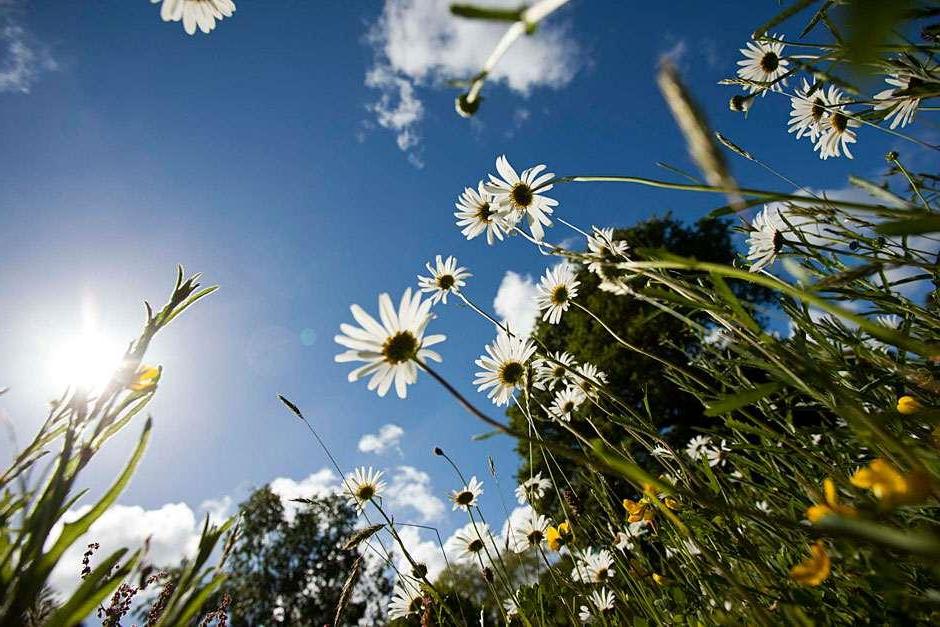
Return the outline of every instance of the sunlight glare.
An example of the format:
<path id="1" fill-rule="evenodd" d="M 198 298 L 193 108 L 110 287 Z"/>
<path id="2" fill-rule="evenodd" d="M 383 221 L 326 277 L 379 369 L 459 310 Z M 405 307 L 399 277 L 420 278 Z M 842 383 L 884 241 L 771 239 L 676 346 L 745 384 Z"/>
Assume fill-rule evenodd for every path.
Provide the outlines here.
<path id="1" fill-rule="evenodd" d="M 106 384 L 119 366 L 124 353 L 124 347 L 119 343 L 95 331 L 87 330 L 63 341 L 52 358 L 50 364 L 51 377 L 56 386 L 61 388 L 71 386 L 89 391 L 98 390 Z"/>

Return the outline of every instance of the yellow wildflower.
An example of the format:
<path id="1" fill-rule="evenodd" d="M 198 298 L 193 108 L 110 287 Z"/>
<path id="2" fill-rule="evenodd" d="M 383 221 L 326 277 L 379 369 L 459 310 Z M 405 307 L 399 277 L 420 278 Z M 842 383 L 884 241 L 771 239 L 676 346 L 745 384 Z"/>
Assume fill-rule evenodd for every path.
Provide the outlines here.
<path id="1" fill-rule="evenodd" d="M 897 402 L 897 410 L 900 414 L 907 415 L 912 415 L 924 408 L 913 396 L 906 395 L 899 398 Z"/>
<path id="2" fill-rule="evenodd" d="M 659 585 L 667 585 L 671 582 L 668 578 L 658 573 L 652 573 L 652 580 Z"/>
<path id="3" fill-rule="evenodd" d="M 161 375 L 161 368 L 152 366 L 142 365 L 134 376 L 134 380 L 128 384 L 128 388 L 133 391 L 138 392 L 147 391 L 155 387 Z"/>
<path id="4" fill-rule="evenodd" d="M 655 512 L 648 499 L 644 497 L 639 501 L 635 501 L 628 499 L 623 499 L 623 505 L 628 515 L 628 522 L 638 522 L 642 520 L 649 521 L 654 520 Z"/>
<path id="5" fill-rule="evenodd" d="M 561 522 L 557 527 L 550 526 L 546 529 L 545 536 L 546 542 L 549 548 L 553 551 L 559 551 L 561 547 L 569 543 L 572 537 L 569 521 Z"/>
<path id="6" fill-rule="evenodd" d="M 887 507 L 915 504 L 923 502 L 928 496 L 930 489 L 928 478 L 922 471 L 915 470 L 905 474 L 901 472 L 884 459 L 879 458 L 872 461 L 867 467 L 859 469 L 851 478 L 851 482 L 854 486 L 864 489 L 868 489 Z"/>
<path id="7" fill-rule="evenodd" d="M 671 496 L 667 496 L 663 499 L 663 503 L 670 509 L 674 511 L 678 511 L 681 507 L 681 503 L 675 498 Z"/>
<path id="8" fill-rule="evenodd" d="M 840 504 L 835 484 L 829 477 L 823 481 L 824 495 L 824 503 L 813 505 L 807 509 L 806 516 L 811 522 L 815 523 L 824 517 L 829 515 L 846 516 L 855 516 L 857 512 L 850 506 Z"/>
<path id="9" fill-rule="evenodd" d="M 831 562 L 822 541 L 817 541 L 810 547 L 812 557 L 792 567 L 790 575 L 793 580 L 802 585 L 813 586 L 817 586 L 827 579 L 831 571 Z"/>

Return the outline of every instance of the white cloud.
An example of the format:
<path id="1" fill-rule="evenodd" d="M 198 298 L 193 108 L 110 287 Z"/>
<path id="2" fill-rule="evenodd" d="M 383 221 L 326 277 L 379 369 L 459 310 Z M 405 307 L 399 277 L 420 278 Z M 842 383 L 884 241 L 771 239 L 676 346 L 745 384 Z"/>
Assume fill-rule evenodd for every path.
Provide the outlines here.
<path id="1" fill-rule="evenodd" d="M 328 468 L 323 468 L 298 481 L 288 477 L 278 477 L 269 483 L 270 490 L 280 497 L 285 508 L 285 515 L 288 520 L 292 520 L 298 510 L 302 505 L 293 501 L 294 499 L 320 497 L 342 492 L 342 484 L 339 476 Z"/>
<path id="2" fill-rule="evenodd" d="M 403 526 L 398 529 L 399 535 L 408 552 L 416 562 L 424 564 L 428 569 L 428 579 L 433 581 L 443 571 L 447 564 L 436 534 L 433 540 L 424 539 L 424 533 L 418 528 L 407 526 Z M 396 555 L 395 560 L 396 566 L 400 572 L 411 573 L 411 566 L 400 550 L 396 548 Z"/>
<path id="3" fill-rule="evenodd" d="M 503 322 L 508 323 L 511 332 L 525 336 L 529 335 L 534 327 L 536 321 L 538 310 L 535 298 L 537 292 L 536 285 L 530 275 L 523 276 L 512 271 L 507 271 L 502 280 L 497 291 L 493 304 L 496 314 L 502 318 Z"/>
<path id="4" fill-rule="evenodd" d="M 366 76 L 366 85 L 380 91 L 379 100 L 368 107 L 376 114 L 379 125 L 394 131 L 400 148 L 413 156 L 420 140 L 417 127 L 425 114 L 414 87 L 440 84 L 452 79 L 466 79 L 476 74 L 507 28 L 507 24 L 457 18 L 449 12 L 449 3 L 438 0 L 386 0 L 382 14 L 371 28 L 368 39 L 375 53 L 375 63 Z M 561 88 L 569 83 L 580 66 L 580 53 L 566 29 L 549 19 L 534 36 L 519 39 L 487 78 L 490 83 L 499 83 L 524 96 L 539 87 Z M 520 4 L 514 0 L 491 0 L 490 5 L 516 7 Z"/>
<path id="5" fill-rule="evenodd" d="M 92 566 L 114 551 L 123 547 L 135 550 L 149 541 L 148 562 L 157 567 L 176 566 L 183 558 L 193 555 L 197 547 L 205 514 L 215 521 L 220 521 L 236 512 L 232 496 L 225 496 L 204 501 L 196 512 L 186 503 L 169 503 L 154 509 L 145 509 L 139 506 L 115 505 L 108 510 L 93 524 L 88 532 L 68 549 L 51 576 L 50 583 L 60 595 L 68 594 L 79 584 L 82 567 L 82 557 L 89 543 L 98 542 L 101 546 L 92 559 Z M 442 519 L 446 509 L 443 501 L 433 494 L 430 475 L 411 466 L 398 466 L 389 476 L 384 505 L 400 520 L 405 520 L 409 513 L 417 514 L 418 521 L 425 523 Z M 292 499 L 331 495 L 342 492 L 342 483 L 338 474 L 324 467 L 300 480 L 280 476 L 269 483 L 270 489 L 282 499 L 288 519 L 292 518 L 300 506 Z M 432 576 L 436 576 L 444 567 L 444 559 L 437 542 L 424 541 L 416 528 L 402 526 L 401 533 L 417 559 L 427 562 Z M 74 521 L 89 510 L 91 506 L 83 506 L 65 513 L 63 522 Z M 49 547 L 61 531 L 61 523 L 50 535 Z"/>
<path id="6" fill-rule="evenodd" d="M 10 10 L 3 7 L 15 7 L 14 2 L 0 2 L 0 93 L 9 92 L 29 93 L 32 86 L 43 72 L 57 70 L 57 64 L 46 47 L 34 37 L 8 14 Z"/>
<path id="7" fill-rule="evenodd" d="M 444 502 L 432 493 L 430 475 L 411 466 L 399 466 L 392 477 L 387 490 L 386 502 L 394 512 L 407 508 L 411 508 L 417 512 L 423 522 L 433 521 L 441 518 L 445 510 Z"/>
<path id="8" fill-rule="evenodd" d="M 101 545 L 90 562 L 92 567 L 116 550 L 125 547 L 132 551 L 141 546 L 149 539 L 148 562 L 158 567 L 177 565 L 184 556 L 192 555 L 197 548 L 203 522 L 186 503 L 169 503 L 157 509 L 147 510 L 138 506 L 115 505 L 105 512 L 91 527 L 87 533 L 67 550 L 51 575 L 50 582 L 53 588 L 62 594 L 66 594 L 75 589 L 80 582 L 83 555 L 89 543 L 96 542 Z M 91 506 L 84 506 L 68 512 L 63 517 L 64 522 L 74 521 L 89 510 Z M 61 526 L 50 534 L 51 539 L 57 537 L 61 530 Z"/>
<path id="9" fill-rule="evenodd" d="M 404 431 L 401 427 L 392 423 L 382 425 L 377 433 L 364 434 L 359 441 L 357 449 L 361 452 L 368 453 L 383 454 L 390 450 L 394 450 L 401 456 L 400 440 L 404 433 Z"/>

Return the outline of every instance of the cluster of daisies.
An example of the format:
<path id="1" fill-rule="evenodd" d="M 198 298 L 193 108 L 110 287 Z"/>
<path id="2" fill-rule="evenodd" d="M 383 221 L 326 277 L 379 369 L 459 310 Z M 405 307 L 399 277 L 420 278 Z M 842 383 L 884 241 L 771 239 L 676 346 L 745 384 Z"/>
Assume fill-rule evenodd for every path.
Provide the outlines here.
<path id="1" fill-rule="evenodd" d="M 865 104 L 865 100 L 850 102 L 841 89 L 832 84 L 826 85 L 824 80 L 815 80 L 811 83 L 802 77 L 801 84 L 790 96 L 791 107 L 788 131 L 798 139 L 808 138 L 822 160 L 843 155 L 852 158 L 849 145 L 857 142 L 856 129 L 862 125 L 862 116 L 848 111 L 847 104 Z M 749 110 L 755 96 L 775 92 L 783 93 L 788 81 L 801 66 L 798 59 L 787 59 L 784 55 L 785 44 L 782 37 L 770 36 L 764 39 L 749 42 L 741 51 L 745 58 L 738 62 L 737 74 L 747 95 L 732 97 L 730 105 L 733 110 L 744 111 Z M 921 102 L 922 88 L 929 83 L 940 89 L 940 75 L 936 71 L 938 66 L 932 62 L 919 63 L 910 55 L 892 62 L 893 71 L 884 80 L 891 87 L 875 94 L 869 103 L 872 111 L 878 113 L 885 122 L 890 122 L 890 129 L 902 128 L 911 122 Z"/>
<path id="2" fill-rule="evenodd" d="M 185 32 L 190 35 L 194 35 L 197 29 L 206 35 L 216 28 L 216 22 L 233 15 L 236 9 L 234 0 L 150 0 L 155 4 L 161 4 L 161 17 L 163 21 L 182 22 Z"/>
<path id="3" fill-rule="evenodd" d="M 407 386 L 416 382 L 418 369 L 430 369 L 429 362 L 441 362 L 440 354 L 429 348 L 445 340 L 445 335 L 425 333 L 434 316 L 432 307 L 454 297 L 478 311 L 463 292 L 471 273 L 452 256 L 438 256 L 426 265 L 427 274 L 417 276 L 417 290 L 407 289 L 396 307 L 388 294 L 379 295 L 378 320 L 356 304 L 350 310 L 358 326 L 344 323 L 334 341 L 348 349 L 335 357 L 337 362 L 361 362 L 348 376 L 350 382 L 368 378 L 368 388 L 383 396 L 393 387 L 400 398 L 406 398 Z M 570 354 L 537 355 L 537 346 L 531 339 L 517 335 L 504 323 L 495 338 L 475 364 L 480 368 L 472 383 L 498 406 L 507 406 L 516 391 L 522 389 L 531 376 L 536 387 L 555 393 L 548 412 L 551 417 L 568 422 L 577 408 L 607 382 L 606 376 L 591 364 L 575 364 Z M 510 234 L 522 232 L 516 225 L 525 218 L 529 226 L 531 240 L 541 242 L 556 200 L 541 195 L 551 188 L 552 173 L 543 174 L 545 165 L 535 166 L 518 175 L 504 155 L 495 160 L 498 175 L 490 175 L 488 183 L 480 182 L 476 191 L 468 187 L 458 200 L 458 224 L 470 240 L 485 232 L 490 243 Z M 544 321 L 556 325 L 575 303 L 579 292 L 578 267 L 567 260 L 547 270 L 538 283 L 535 301 Z M 613 230 L 595 228 L 587 236 L 587 251 L 580 256 L 586 268 L 601 277 L 601 288 L 612 289 L 612 268 L 627 258 L 628 243 L 615 239 Z"/>
<path id="4" fill-rule="evenodd" d="M 520 505 L 530 505 L 528 512 L 515 527 L 509 526 L 506 539 L 500 540 L 483 520 L 478 506 L 485 487 L 475 476 L 448 495 L 454 509 L 468 512 L 470 524 L 454 534 L 455 548 L 453 557 L 457 562 L 477 564 L 485 573 L 499 559 L 504 549 L 520 554 L 529 551 L 548 551 L 570 555 L 572 566 L 570 581 L 591 586 L 603 586 L 615 577 L 615 561 L 610 549 L 579 549 L 569 548 L 572 537 L 570 525 L 567 521 L 555 526 L 549 518 L 531 508 L 540 501 L 551 487 L 551 482 L 537 473 L 516 487 L 516 496 Z M 414 561 L 412 573 L 400 573 L 389 604 L 389 619 L 402 618 L 421 613 L 431 600 L 422 584 L 427 584 L 427 566 Z M 379 508 L 387 485 L 382 479 L 383 472 L 361 466 L 345 477 L 345 491 L 349 503 L 361 514 L 370 503 Z M 591 623 L 614 610 L 617 598 L 605 587 L 586 591 L 578 615 L 582 623 Z M 616 535 L 615 548 L 625 551 L 633 549 L 632 541 L 646 533 L 647 520 L 631 523 Z M 519 610 L 515 592 L 505 600 L 503 608 L 508 618 L 516 616 Z"/>

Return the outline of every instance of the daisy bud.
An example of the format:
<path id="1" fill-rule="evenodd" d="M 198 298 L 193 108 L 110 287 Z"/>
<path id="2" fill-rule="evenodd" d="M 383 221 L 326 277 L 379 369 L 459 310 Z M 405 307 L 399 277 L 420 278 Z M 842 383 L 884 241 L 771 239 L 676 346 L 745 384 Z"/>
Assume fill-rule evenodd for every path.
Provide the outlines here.
<path id="1" fill-rule="evenodd" d="M 461 117 L 468 118 L 472 117 L 477 111 L 483 98 L 478 96 L 473 102 L 469 101 L 466 94 L 460 94 L 455 100 L 455 110 Z"/>
<path id="2" fill-rule="evenodd" d="M 752 101 L 752 96 L 734 95 L 729 101 L 729 109 L 736 112 L 745 112 L 750 108 Z"/>
<path id="3" fill-rule="evenodd" d="M 434 455 L 439 456 L 443 456 L 445 452 L 441 448 L 436 446 L 433 450 Z"/>
<path id="4" fill-rule="evenodd" d="M 886 161 L 891 162 L 893 162 L 897 161 L 899 157 L 899 153 L 896 151 L 889 151 L 885 156 Z"/>
<path id="5" fill-rule="evenodd" d="M 412 571 L 412 575 L 417 579 L 423 579 L 427 575 L 428 569 L 426 565 L 422 563 L 417 563 L 414 567 Z"/>
<path id="6" fill-rule="evenodd" d="M 492 584 L 495 580 L 494 574 L 492 569 L 488 567 L 484 567 L 481 572 L 482 576 L 487 582 Z"/>

